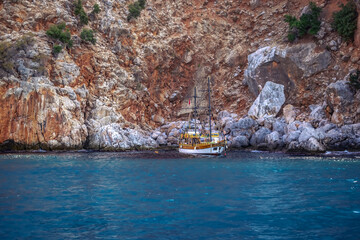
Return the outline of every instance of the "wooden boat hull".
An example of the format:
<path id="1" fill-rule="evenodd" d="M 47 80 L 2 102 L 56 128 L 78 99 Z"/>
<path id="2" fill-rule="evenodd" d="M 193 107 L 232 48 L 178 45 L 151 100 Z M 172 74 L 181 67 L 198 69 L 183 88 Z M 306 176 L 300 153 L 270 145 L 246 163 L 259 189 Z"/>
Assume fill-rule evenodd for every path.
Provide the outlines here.
<path id="1" fill-rule="evenodd" d="M 223 141 L 221 143 L 211 144 L 197 144 L 193 145 L 187 144 L 180 144 L 179 148 L 179 152 L 181 153 L 188 154 L 193 154 L 212 155 L 218 155 L 222 154 L 225 150 L 225 145 Z"/>

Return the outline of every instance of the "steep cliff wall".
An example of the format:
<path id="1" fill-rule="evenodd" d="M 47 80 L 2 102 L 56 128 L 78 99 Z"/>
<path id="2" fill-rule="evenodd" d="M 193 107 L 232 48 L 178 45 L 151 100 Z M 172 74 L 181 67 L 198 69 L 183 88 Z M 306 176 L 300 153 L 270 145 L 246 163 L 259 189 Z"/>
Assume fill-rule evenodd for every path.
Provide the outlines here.
<path id="1" fill-rule="evenodd" d="M 127 6 L 133 1 L 95 0 L 82 1 L 85 11 L 90 14 L 93 4 L 98 3 L 101 10 L 99 14 L 91 16 L 87 27 L 94 30 L 97 41 L 95 45 L 83 42 L 79 36 L 83 27 L 74 12 L 74 2 L 69 0 L 49 1 L 27 1 L 5 0 L 0 3 L 0 39 L 2 49 L 11 49 L 2 55 L 0 73 L 0 142 L 6 148 L 21 148 L 76 149 L 84 147 L 105 148 L 109 145 L 119 149 L 136 148 L 145 145 L 151 147 L 156 146 L 152 139 L 146 138 L 151 130 L 168 122 L 179 120 L 187 114 L 182 108 L 186 106 L 194 88 L 206 88 L 206 76 L 211 76 L 213 87 L 213 103 L 218 110 L 227 110 L 242 116 L 247 113 L 259 90 L 265 83 L 264 79 L 288 81 L 287 97 L 286 102 L 298 107 L 304 114 L 305 119 L 310 104 L 323 104 L 327 99 L 324 93 L 328 85 L 344 78 L 350 70 L 359 67 L 360 50 L 351 43 L 343 42 L 329 26 L 332 12 L 338 9 L 337 1 L 315 1 L 323 9 L 321 34 L 315 38 L 309 37 L 291 44 L 286 41 L 287 25 L 283 20 L 285 14 L 299 15 L 309 1 L 292 2 L 283 0 L 263 1 L 217 0 L 179 1 L 148 0 L 139 18 L 127 22 Z M 251 67 L 249 55 L 265 47 L 282 49 L 291 54 L 282 59 L 275 58 L 257 70 L 258 77 L 251 84 L 244 74 L 246 68 Z M 45 32 L 52 24 L 65 22 L 71 33 L 75 45 L 70 49 L 64 49 L 57 57 L 51 52 L 55 41 L 47 36 Z M 319 61 L 308 60 L 308 55 L 317 56 L 325 54 Z M 328 109 L 329 120 L 335 110 L 333 106 Z M 350 122 L 356 121 L 358 115 L 350 115 Z M 348 115 L 349 109 L 345 109 L 342 114 Z M 316 69 L 309 74 L 309 67 Z"/>

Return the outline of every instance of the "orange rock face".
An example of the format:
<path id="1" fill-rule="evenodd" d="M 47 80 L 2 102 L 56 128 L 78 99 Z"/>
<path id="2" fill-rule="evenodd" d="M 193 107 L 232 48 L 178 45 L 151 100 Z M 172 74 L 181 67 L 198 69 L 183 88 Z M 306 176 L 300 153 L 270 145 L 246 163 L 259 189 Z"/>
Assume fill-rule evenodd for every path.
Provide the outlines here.
<path id="1" fill-rule="evenodd" d="M 57 106 L 56 94 L 49 89 L 42 88 L 28 93 L 23 92 L 21 96 L 11 95 L 6 96 L 1 99 L 0 103 L 6 111 L 1 111 L 0 116 L 0 143 L 10 139 L 18 143 L 22 144 L 27 148 L 36 148 L 43 147 L 52 149 L 63 148 L 78 148 L 82 146 L 82 142 L 86 140 L 86 129 L 80 129 L 76 129 L 76 124 L 71 124 L 77 120 L 75 109 L 73 114 L 69 114 L 68 110 L 63 104 L 67 101 L 61 102 Z"/>

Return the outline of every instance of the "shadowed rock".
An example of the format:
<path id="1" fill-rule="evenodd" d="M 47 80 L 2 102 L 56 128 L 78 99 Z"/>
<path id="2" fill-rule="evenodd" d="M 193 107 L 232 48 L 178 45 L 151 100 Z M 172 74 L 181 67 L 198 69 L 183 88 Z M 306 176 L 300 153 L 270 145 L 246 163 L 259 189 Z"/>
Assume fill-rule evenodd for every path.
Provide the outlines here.
<path id="1" fill-rule="evenodd" d="M 349 86 L 345 80 L 341 80 L 331 84 L 327 87 L 325 97 L 326 95 L 326 103 L 330 108 L 332 112 L 331 122 L 338 124 L 346 124 L 352 123 L 354 117 L 357 113 L 356 108 L 353 108 L 354 94 Z"/>
<path id="2" fill-rule="evenodd" d="M 249 141 L 247 137 L 243 136 L 238 136 L 234 138 L 233 139 L 231 142 L 231 147 L 240 148 L 245 148 L 249 146 Z"/>
<path id="3" fill-rule="evenodd" d="M 280 135 L 284 135 L 285 133 L 286 124 L 283 119 L 276 119 L 273 123 L 272 125 L 272 129 L 273 131 L 277 131 Z"/>
<path id="4" fill-rule="evenodd" d="M 282 145 L 282 141 L 280 137 L 280 134 L 276 131 L 275 131 L 271 133 L 266 136 L 265 139 L 268 145 L 269 149 L 271 149 L 272 150 L 277 148 L 277 147 Z"/>
<path id="5" fill-rule="evenodd" d="M 245 77 L 244 81 L 249 87 L 249 89 L 254 96 L 259 95 L 259 86 L 263 87 L 267 81 L 272 81 L 284 85 L 286 96 L 292 98 L 291 92 L 295 90 L 297 85 L 297 81 L 303 77 L 309 77 L 320 72 L 328 67 L 331 61 L 331 54 L 326 50 L 317 51 L 315 43 L 307 43 L 305 44 L 301 44 L 290 46 L 280 46 L 270 47 L 270 46 L 259 49 L 248 56 L 248 67 L 245 71 L 244 76 Z"/>
<path id="6" fill-rule="evenodd" d="M 260 146 L 258 145 L 262 144 L 266 143 L 265 137 L 272 132 L 267 128 L 263 127 L 256 132 L 252 135 L 250 142 L 251 145 L 255 147 Z"/>

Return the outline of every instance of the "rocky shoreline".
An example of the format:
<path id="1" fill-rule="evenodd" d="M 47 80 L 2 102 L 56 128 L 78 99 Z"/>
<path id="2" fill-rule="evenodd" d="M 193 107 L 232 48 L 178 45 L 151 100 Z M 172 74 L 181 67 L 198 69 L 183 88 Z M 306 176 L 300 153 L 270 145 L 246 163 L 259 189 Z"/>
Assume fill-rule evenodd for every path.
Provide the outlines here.
<path id="1" fill-rule="evenodd" d="M 268 118 L 255 120 L 248 116 L 240 119 L 236 119 L 236 115 L 224 111 L 219 113 L 218 122 L 223 128 L 229 149 L 274 151 L 306 153 L 315 153 L 329 151 L 356 151 L 360 150 L 360 123 L 345 125 L 340 127 L 332 123 L 325 121 L 319 123 L 313 122 L 317 127 L 308 122 L 296 120 L 287 123 L 284 117 L 278 118 L 270 117 Z M 11 141 L 6 141 L 0 145 L 0 151 L 35 150 L 80 150 L 82 149 L 99 151 L 116 151 L 170 149 L 176 149 L 178 138 L 182 129 L 186 126 L 187 122 L 183 121 L 179 121 L 166 124 L 153 131 L 147 136 L 142 132 L 130 129 L 122 129 L 112 133 L 110 128 L 102 136 L 101 134 L 89 145 L 76 148 L 54 148 L 44 145 L 37 145 L 29 146 Z"/>
<path id="2" fill-rule="evenodd" d="M 336 150 L 349 150 L 360 150 L 360 124 L 352 124 L 339 127 L 332 123 L 322 123 L 316 128 L 308 122 L 294 121 L 287 124 L 284 118 L 269 118 L 262 121 L 256 121 L 248 117 L 236 121 L 227 123 L 225 129 L 228 133 L 227 137 L 229 142 L 229 146 L 236 148 L 249 148 L 274 151 L 275 150 L 290 152 L 320 152 Z"/>
<path id="3" fill-rule="evenodd" d="M 318 123 L 315 120 L 313 123 L 317 123 L 317 128 L 308 122 L 295 120 L 288 124 L 285 118 L 275 118 L 273 117 L 257 120 L 247 117 L 236 120 L 236 116 L 225 111 L 219 114 L 219 122 L 223 128 L 230 149 L 257 150 L 292 152 L 305 152 L 310 153 L 330 151 L 355 151 L 360 150 L 360 123 L 354 124 L 344 125 L 340 127 L 332 123 L 325 121 Z M 176 146 L 177 137 L 180 133 L 180 129 L 184 126 L 185 122 L 175 122 L 163 126 L 152 134 L 152 138 L 156 141 L 159 146 Z"/>

